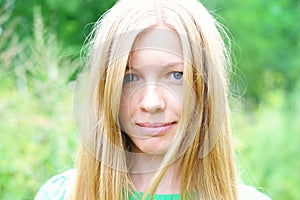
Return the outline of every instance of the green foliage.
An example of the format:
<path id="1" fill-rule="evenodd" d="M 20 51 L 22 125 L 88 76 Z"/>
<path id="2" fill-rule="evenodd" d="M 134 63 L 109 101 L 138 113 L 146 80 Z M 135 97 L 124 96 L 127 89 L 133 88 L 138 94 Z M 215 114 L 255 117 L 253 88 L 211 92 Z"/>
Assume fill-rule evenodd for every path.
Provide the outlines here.
<path id="1" fill-rule="evenodd" d="M 1 73 L 0 84 L 0 114 L 1 118 L 0 123 L 1 140 L 0 147 L 0 199 L 32 199 L 37 190 L 45 180 L 49 178 L 50 174 L 55 174 L 59 170 L 63 170 L 73 166 L 73 159 L 76 143 L 76 131 L 72 117 L 72 89 L 68 87 L 67 79 L 72 70 L 71 66 L 78 69 L 79 61 L 72 61 L 62 54 L 57 41 L 55 35 L 45 29 L 41 20 L 40 12 L 36 10 L 35 18 L 34 37 L 15 46 L 16 43 L 6 42 L 17 36 L 13 34 L 7 35 L 4 31 L 3 35 L 8 37 L 0 37 L 0 44 L 8 44 L 0 47 L 3 54 L 0 56 L 6 61 L 1 63 L 1 72 L 9 72 L 5 74 Z M 12 55 L 8 53 L 14 49 L 18 49 L 22 45 L 22 51 Z M 11 31 L 9 26 L 5 31 Z"/>
<path id="2" fill-rule="evenodd" d="M 281 88 L 285 90 L 293 90 L 297 75 L 300 71 L 300 42 L 300 26 L 297 25 L 300 19 L 300 2 L 291 0 L 277 1 L 268 1 L 254 0 L 250 1 L 226 0 L 219 0 L 215 1 L 203 1 L 219 20 L 227 26 L 232 34 L 235 49 L 237 72 L 234 87 L 245 95 L 247 102 L 256 105 L 263 99 L 262 94 L 267 91 L 277 88 Z M 72 1 L 52 0 L 39 1 L 37 0 L 27 0 L 25 4 L 23 1 L 1 0 L 6 2 L 6 10 L 11 12 L 13 19 L 17 19 L 21 21 L 16 28 L 20 38 L 29 37 L 33 32 L 33 15 L 35 7 L 40 7 L 46 25 L 55 31 L 61 46 L 67 49 L 72 49 L 74 56 L 78 58 L 80 49 L 94 22 L 109 8 L 117 1 L 115 0 L 76 0 Z"/>
<path id="3" fill-rule="evenodd" d="M 300 120 L 300 107 L 298 102 L 300 101 L 300 85 L 298 85 L 293 93 L 287 94 L 281 90 L 273 91 L 269 93 L 267 100 L 263 105 L 262 103 L 256 111 L 248 112 L 244 108 L 242 112 L 234 113 L 235 137 L 238 151 L 238 159 L 240 163 L 241 176 L 246 183 L 255 186 L 268 193 L 274 199 L 296 199 L 300 196 L 300 192 L 297 188 L 300 181 L 299 169 L 300 163 L 298 159 L 299 147 L 299 142 L 298 138 L 300 130 L 299 122 Z"/>
<path id="4" fill-rule="evenodd" d="M 246 90 L 245 95 L 248 101 L 259 102 L 264 98 L 263 94 L 270 90 L 278 88 L 288 91 L 293 90 L 300 71 L 300 26 L 297 25 L 300 19 L 300 2 L 291 0 L 279 1 L 264 1 L 258 0 L 246 1 L 230 0 L 232 1 L 219 0 L 215 5 L 208 5 L 216 9 L 215 13 L 223 17 L 225 22 L 233 36 L 233 42 L 235 42 L 235 51 L 237 63 L 236 62 L 239 73 L 236 75 L 246 77 L 246 87 L 243 83 L 239 82 L 234 87 L 244 87 L 239 90 Z"/>
<path id="5" fill-rule="evenodd" d="M 93 23 L 108 9 L 113 5 L 116 0 L 74 0 L 70 1 L 58 0 L 43 0 L 45 1 L 34 0 L 20 1 L 6 0 L 6 2 L 14 2 L 12 6 L 12 16 L 21 20 L 17 30 L 20 34 L 21 32 L 24 38 L 32 34 L 33 21 L 34 21 L 33 17 L 34 9 L 37 7 L 41 7 L 42 15 L 43 13 L 44 23 L 53 30 L 54 30 L 64 48 L 71 48 L 76 49 L 77 52 L 81 47 L 85 39 L 86 35 L 90 32 L 91 28 L 89 24 Z"/>
<path id="6" fill-rule="evenodd" d="M 0 199 L 32 199 L 39 188 L 49 177 L 74 165 L 73 157 L 75 153 L 77 140 L 76 129 L 72 117 L 72 89 L 69 81 L 76 78 L 76 74 L 82 66 L 78 57 L 82 44 L 92 25 L 85 26 L 95 21 L 116 1 L 92 0 L 77 0 L 73 1 L 51 0 L 40 1 L 34 0 L 22 1 L 0 0 L 0 147 Z M 254 1 L 219 0 L 205 2 L 209 8 L 214 10 L 214 15 L 227 26 L 232 34 L 236 57 L 236 63 L 233 90 L 245 95 L 243 106 L 233 113 L 234 136 L 238 152 L 239 165 L 242 179 L 248 184 L 260 187 L 274 199 L 297 199 L 300 195 L 298 188 L 300 162 L 298 158 L 299 149 L 300 83 L 298 76 L 300 72 L 300 26 L 296 26 L 300 18 L 300 2 L 291 0 L 277 1 Z M 250 101 L 256 106 L 248 106 Z"/>

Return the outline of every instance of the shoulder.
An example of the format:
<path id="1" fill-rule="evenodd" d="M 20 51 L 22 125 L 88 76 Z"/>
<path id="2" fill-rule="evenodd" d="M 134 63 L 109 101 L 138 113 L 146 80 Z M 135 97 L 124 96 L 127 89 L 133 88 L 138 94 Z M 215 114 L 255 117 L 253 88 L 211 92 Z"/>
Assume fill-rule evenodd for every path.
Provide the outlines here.
<path id="1" fill-rule="evenodd" d="M 74 182 L 76 174 L 76 169 L 71 169 L 59 174 L 54 176 L 47 181 L 40 189 L 34 199 L 35 200 L 63 200 L 67 191 L 71 186 Z"/>
<path id="2" fill-rule="evenodd" d="M 239 200 L 271 200 L 268 196 L 260 192 L 253 187 L 247 186 L 248 185 L 239 184 L 238 187 L 238 192 Z"/>

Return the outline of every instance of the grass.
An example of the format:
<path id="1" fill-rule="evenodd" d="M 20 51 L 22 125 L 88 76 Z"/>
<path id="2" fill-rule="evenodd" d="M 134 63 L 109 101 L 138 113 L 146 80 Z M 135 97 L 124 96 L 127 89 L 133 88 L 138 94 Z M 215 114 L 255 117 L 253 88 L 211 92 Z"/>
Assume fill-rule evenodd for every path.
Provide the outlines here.
<path id="1" fill-rule="evenodd" d="M 264 102 L 255 110 L 250 112 L 243 109 L 239 112 L 234 114 L 234 134 L 238 152 L 237 155 L 240 165 L 241 178 L 248 184 L 253 185 L 270 195 L 274 199 L 296 199 L 300 196 L 300 192 L 297 188 L 298 183 L 300 183 L 300 177 L 299 172 L 300 163 L 297 158 L 300 150 L 300 141 L 298 140 L 300 131 L 299 120 L 300 122 L 300 107 L 298 103 L 300 100 L 300 93 L 296 90 L 290 94 L 286 94 L 282 91 L 278 91 L 274 90 L 267 95 Z"/>
<path id="2" fill-rule="evenodd" d="M 37 10 L 35 18 L 35 38 L 30 38 L 16 46 L 14 42 L 6 42 L 11 40 L 5 32 L 3 35 L 8 37 L 0 37 L 0 44 L 6 44 L 0 47 L 1 51 L 0 72 L 0 130 L 1 134 L 0 139 L 0 199 L 32 199 L 40 186 L 46 180 L 52 175 L 60 171 L 73 167 L 74 160 L 73 157 L 75 153 L 77 140 L 76 128 L 73 121 L 72 108 L 72 89 L 68 84 L 68 79 L 74 70 L 80 66 L 80 61 L 71 59 L 65 55 L 63 50 L 59 48 L 55 35 L 44 28 L 41 19 L 40 13 Z M 21 48 L 23 49 L 12 56 L 11 51 Z M 7 27 L 6 31 L 12 33 L 11 27 Z M 13 33 L 12 38 L 18 38 Z"/>
<path id="3" fill-rule="evenodd" d="M 0 173 L 0 199 L 31 199 L 42 182 L 49 178 L 50 174 L 54 174 L 59 171 L 73 166 L 73 157 L 75 149 L 75 145 L 77 140 L 76 135 L 76 130 L 73 124 L 72 117 L 72 109 L 70 105 L 71 99 L 65 95 L 64 100 L 57 102 L 46 102 L 53 105 L 53 111 L 50 110 L 36 98 L 31 96 L 18 95 L 14 92 L 6 92 L 10 94 L 5 99 L 1 98 L 1 109 L 0 113 L 2 119 L 0 124 L 1 140 L 0 152 L 1 156 L 0 163 L 1 168 Z"/>

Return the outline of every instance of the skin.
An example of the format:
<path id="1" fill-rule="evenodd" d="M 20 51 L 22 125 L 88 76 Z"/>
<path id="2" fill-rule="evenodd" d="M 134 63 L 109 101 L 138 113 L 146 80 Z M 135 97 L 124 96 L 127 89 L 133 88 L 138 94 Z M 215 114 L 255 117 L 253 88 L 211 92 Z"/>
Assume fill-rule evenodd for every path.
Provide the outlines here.
<path id="1" fill-rule="evenodd" d="M 131 158 L 131 177 L 138 191 L 144 191 L 149 181 L 153 176 L 163 158 L 164 153 L 177 133 L 178 124 L 181 118 L 183 98 L 183 56 L 181 44 L 178 34 L 168 27 L 161 25 L 142 34 L 135 42 L 124 77 L 121 101 L 120 103 L 119 118 L 122 130 L 127 134 L 133 143 L 132 152 L 136 153 Z M 180 189 L 180 174 L 174 174 L 174 166 L 171 165 L 161 181 L 156 193 L 179 193 Z"/>
<path id="2" fill-rule="evenodd" d="M 177 33 L 165 27 L 159 27 L 144 33 L 135 43 L 133 47 L 133 52 L 130 57 L 129 63 L 124 77 L 121 102 L 120 107 L 119 118 L 123 129 L 128 135 L 134 144 L 133 151 L 141 153 L 153 153 L 164 152 L 168 147 L 176 133 L 176 129 L 181 116 L 183 89 L 183 70 L 182 47 Z"/>

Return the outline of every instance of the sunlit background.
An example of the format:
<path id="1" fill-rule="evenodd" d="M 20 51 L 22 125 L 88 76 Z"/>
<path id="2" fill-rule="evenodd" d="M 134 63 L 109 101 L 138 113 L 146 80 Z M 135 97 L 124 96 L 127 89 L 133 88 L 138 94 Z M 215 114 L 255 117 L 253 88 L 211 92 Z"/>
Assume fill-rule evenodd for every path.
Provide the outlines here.
<path id="1" fill-rule="evenodd" d="M 84 58 L 80 58 L 81 48 L 94 23 L 115 2 L 107 0 L 74 0 L 70 1 L 56 0 L 0 0 L 0 199 L 32 199 L 42 184 L 53 175 L 73 167 L 78 138 L 72 112 L 72 82 L 84 64 Z M 253 0 L 249 1 L 231 0 L 204 1 L 204 3 L 218 20 L 227 27 L 230 33 L 234 58 L 231 81 L 232 98 L 231 102 L 233 131 L 240 177 L 245 183 L 255 186 L 275 200 L 291 200 L 300 198 L 299 186 L 300 182 L 300 78 L 300 0 Z"/>

